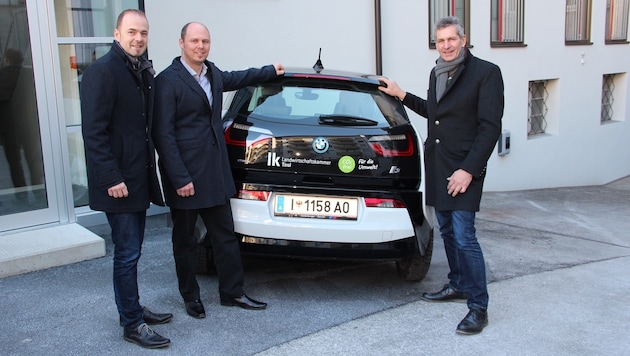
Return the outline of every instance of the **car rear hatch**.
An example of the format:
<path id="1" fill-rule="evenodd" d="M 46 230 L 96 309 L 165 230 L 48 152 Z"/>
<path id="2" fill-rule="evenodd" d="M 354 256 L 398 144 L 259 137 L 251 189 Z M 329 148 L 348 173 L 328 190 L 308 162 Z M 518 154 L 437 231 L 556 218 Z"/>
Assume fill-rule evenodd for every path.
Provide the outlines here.
<path id="1" fill-rule="evenodd" d="M 289 74 L 275 80 L 239 90 L 235 95 L 224 117 L 225 136 L 235 180 L 239 183 L 269 184 L 279 186 L 314 187 L 330 187 L 346 189 L 390 189 L 417 190 L 419 185 L 420 165 L 418 138 L 400 102 L 378 91 L 378 81 L 372 79 L 325 75 L 309 75 Z"/>

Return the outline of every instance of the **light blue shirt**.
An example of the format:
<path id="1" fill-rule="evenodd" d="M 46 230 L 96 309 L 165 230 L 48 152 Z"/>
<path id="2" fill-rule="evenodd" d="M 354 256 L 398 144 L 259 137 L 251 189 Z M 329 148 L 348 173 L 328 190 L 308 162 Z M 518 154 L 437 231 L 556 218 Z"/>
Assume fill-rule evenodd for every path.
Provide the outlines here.
<path id="1" fill-rule="evenodd" d="M 209 68 L 205 64 L 202 64 L 202 70 L 200 74 L 195 72 L 195 70 L 188 65 L 182 57 L 181 62 L 183 65 L 193 77 L 205 92 L 211 107 L 212 107 L 212 100 L 213 98 L 211 90 L 211 85 L 206 75 Z"/>

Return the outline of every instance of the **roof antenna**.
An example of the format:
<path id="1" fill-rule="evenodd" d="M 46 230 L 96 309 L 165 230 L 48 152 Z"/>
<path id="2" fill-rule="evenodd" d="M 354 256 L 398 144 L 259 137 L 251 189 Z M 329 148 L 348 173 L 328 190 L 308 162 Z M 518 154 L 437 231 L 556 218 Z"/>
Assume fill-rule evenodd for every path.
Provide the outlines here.
<path id="1" fill-rule="evenodd" d="M 321 61 L 321 47 L 319 50 L 319 55 L 318 59 L 313 67 L 314 70 L 318 73 L 320 73 L 324 68 L 324 67 Z"/>

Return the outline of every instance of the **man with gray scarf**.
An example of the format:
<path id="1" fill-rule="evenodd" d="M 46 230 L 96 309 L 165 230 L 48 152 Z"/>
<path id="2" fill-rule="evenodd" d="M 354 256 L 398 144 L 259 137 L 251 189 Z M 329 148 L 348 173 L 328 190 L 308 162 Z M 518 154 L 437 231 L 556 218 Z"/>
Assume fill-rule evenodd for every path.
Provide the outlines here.
<path id="1" fill-rule="evenodd" d="M 503 82 L 501 72 L 498 66 L 473 56 L 466 47 L 466 38 L 463 27 L 457 17 L 446 17 L 436 23 L 436 47 L 440 56 L 430 76 L 429 87 L 426 100 L 404 91 L 392 80 L 381 78 L 384 84 L 380 89 L 384 92 L 400 99 L 404 105 L 428 120 L 428 136 L 425 142 L 426 188 L 426 200 L 428 205 L 434 206 L 445 248 L 450 270 L 448 275 L 449 281 L 441 290 L 434 293 L 423 293 L 421 299 L 434 302 L 467 301 L 469 312 L 456 328 L 458 334 L 479 334 L 488 323 L 488 297 L 484 257 L 476 237 L 475 214 L 479 209 L 487 162 L 499 137 L 504 106 Z"/>

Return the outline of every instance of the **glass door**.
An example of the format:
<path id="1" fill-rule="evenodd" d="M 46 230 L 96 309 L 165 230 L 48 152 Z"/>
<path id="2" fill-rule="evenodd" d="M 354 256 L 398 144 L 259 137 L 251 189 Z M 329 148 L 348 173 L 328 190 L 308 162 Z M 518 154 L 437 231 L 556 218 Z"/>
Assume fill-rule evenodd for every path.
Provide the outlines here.
<path id="1" fill-rule="evenodd" d="M 95 60 L 108 52 L 112 44 L 114 30 L 119 13 L 126 9 L 140 9 L 140 2 L 136 0 L 112 0 L 108 1 L 98 0 L 87 1 L 83 0 L 54 0 L 55 24 L 57 35 L 57 49 L 60 67 L 61 89 L 61 97 L 65 121 L 70 168 L 70 176 L 72 189 L 73 203 L 78 212 L 89 211 L 88 204 L 87 175 L 81 125 L 80 100 L 79 95 L 82 75 L 83 71 Z"/>
<path id="2" fill-rule="evenodd" d="M 20 228 L 56 222 L 60 220 L 53 166 L 53 144 L 51 140 L 50 122 L 57 120 L 56 109 L 50 110 L 47 105 L 46 71 L 50 71 L 49 63 L 45 64 L 38 32 L 38 17 L 35 6 L 26 6 L 34 3 L 21 0 L 0 0 L 0 207 L 0 233 Z"/>

